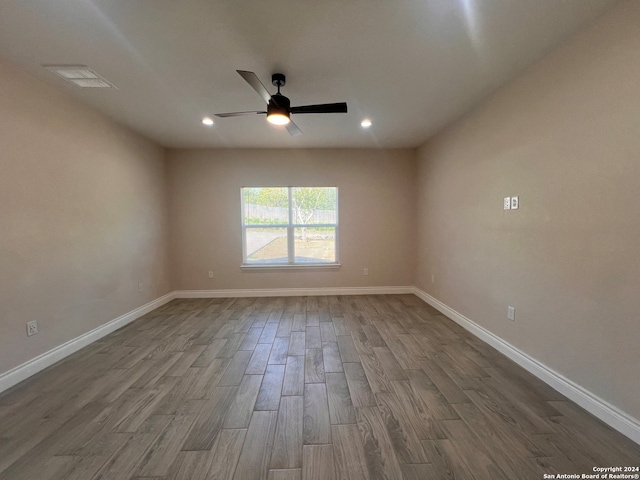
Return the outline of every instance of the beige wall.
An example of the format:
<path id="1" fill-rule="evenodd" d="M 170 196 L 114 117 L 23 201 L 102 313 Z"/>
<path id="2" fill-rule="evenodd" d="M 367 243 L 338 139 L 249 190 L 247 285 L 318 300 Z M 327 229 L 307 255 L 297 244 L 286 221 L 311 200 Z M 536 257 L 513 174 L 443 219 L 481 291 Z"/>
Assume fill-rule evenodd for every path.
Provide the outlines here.
<path id="1" fill-rule="evenodd" d="M 171 207 L 170 211 L 172 274 L 175 290 L 205 289 L 248 289 L 314 287 L 407 286 L 413 283 L 415 150 L 358 150 L 171 150 L 168 155 Z M 242 258 L 240 216 L 240 190 L 241 186 L 337 186 L 339 190 L 339 251 L 341 268 L 337 270 L 271 271 L 241 271 Z M 206 277 L 209 270 L 215 271 L 213 280 Z M 363 268 L 369 268 L 369 276 L 362 276 Z"/>
<path id="2" fill-rule="evenodd" d="M 87 108 L 60 92 L 0 61 L 0 374 L 170 291 L 166 242 L 167 232 L 166 182 L 162 149 Z M 25 323 L 37 319 L 40 329 L 39 335 L 27 338 Z M 99 91 L 96 95 L 118 95 L 112 91 Z M 144 292 L 138 293 L 137 283 L 143 282 Z"/>
<path id="3" fill-rule="evenodd" d="M 471 113 L 441 133 L 419 150 L 419 217 L 417 286 L 554 370 L 631 415 L 640 419 L 640 377 L 637 372 L 640 335 L 640 74 L 640 2 L 625 2 L 587 31 L 538 63 Z M 520 210 L 502 211 L 503 196 L 520 195 Z M 507 305 L 516 306 L 516 322 L 506 320 Z"/>

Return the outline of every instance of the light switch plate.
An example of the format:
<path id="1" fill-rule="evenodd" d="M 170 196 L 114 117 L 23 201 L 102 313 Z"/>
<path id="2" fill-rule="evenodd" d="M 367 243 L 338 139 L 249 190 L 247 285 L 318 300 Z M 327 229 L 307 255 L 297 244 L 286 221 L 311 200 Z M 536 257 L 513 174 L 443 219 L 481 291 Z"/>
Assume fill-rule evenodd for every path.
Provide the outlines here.
<path id="1" fill-rule="evenodd" d="M 504 197 L 504 202 L 503 206 L 504 210 L 508 210 L 511 209 L 511 197 Z"/>
<path id="2" fill-rule="evenodd" d="M 518 209 L 519 205 L 519 198 L 518 196 L 514 196 L 512 197 L 511 198 L 511 209 Z"/>
<path id="3" fill-rule="evenodd" d="M 507 317 L 510 320 L 515 321 L 515 308 L 511 306 L 508 306 Z"/>

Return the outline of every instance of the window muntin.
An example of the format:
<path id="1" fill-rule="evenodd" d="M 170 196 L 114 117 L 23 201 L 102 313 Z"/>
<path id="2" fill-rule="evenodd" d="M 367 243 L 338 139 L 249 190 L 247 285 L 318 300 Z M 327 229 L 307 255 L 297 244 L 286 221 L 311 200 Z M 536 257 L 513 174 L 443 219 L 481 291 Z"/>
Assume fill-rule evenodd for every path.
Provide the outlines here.
<path id="1" fill-rule="evenodd" d="M 338 264 L 337 242 L 338 230 L 338 193 L 336 187 L 243 187 L 241 191 L 242 199 L 243 263 L 249 266 L 305 266 Z"/>

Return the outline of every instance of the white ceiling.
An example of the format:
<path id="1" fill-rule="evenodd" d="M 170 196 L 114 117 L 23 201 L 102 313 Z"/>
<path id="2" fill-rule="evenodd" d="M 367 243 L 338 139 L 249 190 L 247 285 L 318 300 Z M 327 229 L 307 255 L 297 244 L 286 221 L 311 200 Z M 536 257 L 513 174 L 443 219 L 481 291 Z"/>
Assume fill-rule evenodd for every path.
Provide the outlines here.
<path id="1" fill-rule="evenodd" d="M 0 55 L 136 131 L 166 147 L 416 147 L 508 80 L 618 2 L 615 0 L 285 0 L 0 0 Z M 271 126 L 260 116 L 217 119 L 213 128 L 201 125 L 201 117 L 221 112 L 265 109 L 263 101 L 234 70 L 253 70 L 273 94 L 269 75 L 280 71 L 288 77 L 283 92 L 294 105 L 347 101 L 350 113 L 293 116 L 305 134 L 291 138 L 283 128 Z M 119 89 L 81 89 L 65 82 L 41 66 L 45 64 L 86 64 L 115 84 Z M 359 127 L 364 116 L 374 123 L 368 131 Z"/>

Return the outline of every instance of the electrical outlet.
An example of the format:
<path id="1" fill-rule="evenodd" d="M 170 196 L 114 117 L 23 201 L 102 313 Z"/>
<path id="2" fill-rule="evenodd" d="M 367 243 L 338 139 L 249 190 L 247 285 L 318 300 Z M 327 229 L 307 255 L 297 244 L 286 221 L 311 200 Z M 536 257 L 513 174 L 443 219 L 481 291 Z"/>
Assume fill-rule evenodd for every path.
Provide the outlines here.
<path id="1" fill-rule="evenodd" d="M 513 210 L 518 209 L 519 205 L 519 198 L 518 196 L 515 196 L 511 197 L 511 209 Z"/>
<path id="2" fill-rule="evenodd" d="M 435 274 L 432 274 L 431 277 L 431 283 L 435 283 Z"/>
<path id="3" fill-rule="evenodd" d="M 141 292 L 143 291 L 143 284 L 141 281 L 138 285 L 138 291 Z"/>
<path id="4" fill-rule="evenodd" d="M 364 268 L 363 270 L 363 274 L 364 276 L 368 276 L 369 275 L 369 271 L 368 268 Z"/>
<path id="5" fill-rule="evenodd" d="M 38 326 L 37 321 L 31 321 L 27 323 L 27 336 L 32 336 L 38 333 Z"/>
<path id="6" fill-rule="evenodd" d="M 504 197 L 503 209 L 506 210 L 512 209 L 511 208 L 511 197 Z"/>
<path id="7" fill-rule="evenodd" d="M 208 278 L 212 279 L 214 275 L 213 276 L 213 271 L 208 271 Z"/>
<path id="8" fill-rule="evenodd" d="M 511 306 L 508 306 L 507 317 L 510 320 L 515 321 L 515 308 Z"/>

